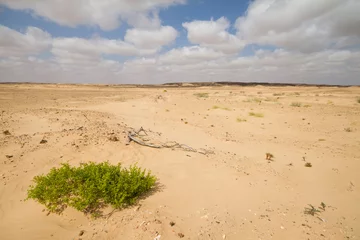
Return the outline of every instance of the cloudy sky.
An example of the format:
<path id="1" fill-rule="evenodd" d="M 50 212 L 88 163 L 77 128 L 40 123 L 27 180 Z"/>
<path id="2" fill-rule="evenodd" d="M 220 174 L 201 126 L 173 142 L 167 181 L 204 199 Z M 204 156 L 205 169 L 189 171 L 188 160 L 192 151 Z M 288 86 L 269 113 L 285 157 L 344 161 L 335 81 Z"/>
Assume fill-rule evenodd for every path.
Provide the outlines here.
<path id="1" fill-rule="evenodd" d="M 0 82 L 11 82 L 114 83 L 149 83 L 215 81 L 270 82 L 344 84 L 353 84 L 360 85 L 360 0 L 165 0 L 0 0 Z"/>

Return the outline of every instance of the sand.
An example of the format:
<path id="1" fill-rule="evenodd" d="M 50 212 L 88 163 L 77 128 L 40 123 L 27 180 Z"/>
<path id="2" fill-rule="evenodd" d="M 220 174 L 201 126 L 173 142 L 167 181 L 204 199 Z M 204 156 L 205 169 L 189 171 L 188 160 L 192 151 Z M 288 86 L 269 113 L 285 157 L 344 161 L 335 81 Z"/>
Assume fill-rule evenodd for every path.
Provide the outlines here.
<path id="1" fill-rule="evenodd" d="M 103 86 L 69 85 L 4 84 L 0 86 L 0 240 L 25 239 L 153 239 L 160 235 L 157 239 L 319 239 L 360 239 L 360 105 L 356 100 L 360 95 L 360 87 L 339 88 L 335 87 L 275 87 L 267 86 L 169 87 L 147 88 Z M 118 163 L 128 166 L 135 163 L 139 166 L 151 170 L 158 178 L 158 188 L 135 206 L 114 213 L 106 218 L 92 219 L 70 208 L 66 209 L 62 215 L 50 214 L 38 203 L 32 200 L 24 201 L 32 178 L 66 162 L 75 165 L 88 161 Z M 190 152 L 179 149 L 154 149 L 131 142 L 127 146 L 127 132 L 130 128 L 137 129 L 142 128 L 157 134 L 160 141 L 175 141 L 207 152 Z M 309 203 L 318 209 L 321 202 L 326 204 L 325 210 L 314 216 L 303 213 Z M 266 152 L 275 156 L 271 162 L 265 159 Z M 120 141 L 110 141 L 110 136 L 116 136 Z M 305 163 L 311 163 L 312 167 L 305 167 Z M 249 116 L 250 111 L 259 117 Z M 11 135 L 2 134 L 7 129 Z M 40 145 L 42 138 L 48 142 Z"/>

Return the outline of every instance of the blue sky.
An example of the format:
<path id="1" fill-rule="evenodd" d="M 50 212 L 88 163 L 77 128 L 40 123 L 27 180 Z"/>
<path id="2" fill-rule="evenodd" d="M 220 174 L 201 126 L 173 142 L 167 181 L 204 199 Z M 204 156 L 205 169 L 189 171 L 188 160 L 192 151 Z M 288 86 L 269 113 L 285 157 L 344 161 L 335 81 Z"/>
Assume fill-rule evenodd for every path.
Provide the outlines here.
<path id="1" fill-rule="evenodd" d="M 182 23 L 194 20 L 204 20 L 217 19 L 225 15 L 233 24 L 239 16 L 244 14 L 249 4 L 249 0 L 189 0 L 186 4 L 182 4 L 165 8 L 160 10 L 159 15 L 163 25 L 171 25 L 179 31 L 179 36 L 176 40 L 176 44 L 179 46 L 184 46 L 189 44 L 186 37 L 186 31 L 182 28 Z M 123 39 L 126 30 L 129 26 L 124 22 L 119 28 L 109 31 L 105 31 L 96 26 L 85 26 L 69 27 L 60 25 L 38 16 L 34 16 L 30 10 L 25 11 L 21 10 L 14 10 L 3 6 L 0 16 L 0 23 L 3 25 L 18 31 L 23 31 L 28 26 L 32 26 L 37 27 L 46 31 L 54 37 L 71 37 L 90 38 L 95 34 L 106 38 L 117 39 Z M 229 32 L 235 32 L 235 28 L 230 28 Z"/>
<path id="2" fill-rule="evenodd" d="M 219 75 L 225 81 L 248 81 L 252 79 L 259 81 L 290 81 L 322 83 L 356 84 L 360 81 L 355 76 L 360 73 L 359 64 L 360 33 L 356 26 L 360 26 L 360 2 L 349 0 L 332 0 L 317 2 L 306 0 L 252 0 L 140 0 L 135 2 L 120 0 L 115 2 L 108 0 L 97 1 L 89 0 L 68 2 L 32 0 L 0 0 L 0 68 L 2 75 L 10 79 L 20 80 L 25 76 L 32 76 L 35 82 L 38 76 L 57 75 L 56 81 L 74 82 L 71 73 L 96 81 L 105 72 L 110 82 L 116 82 L 119 78 L 126 82 L 130 75 L 138 74 L 141 82 L 147 82 L 143 78 L 152 73 L 160 83 L 168 79 L 181 79 L 178 72 L 188 75 L 187 79 L 198 81 L 205 79 L 214 79 L 214 75 Z M 89 69 L 94 72 L 89 77 Z M 9 70 L 10 66 L 18 71 Z M 41 72 L 44 67 L 49 70 Z"/>

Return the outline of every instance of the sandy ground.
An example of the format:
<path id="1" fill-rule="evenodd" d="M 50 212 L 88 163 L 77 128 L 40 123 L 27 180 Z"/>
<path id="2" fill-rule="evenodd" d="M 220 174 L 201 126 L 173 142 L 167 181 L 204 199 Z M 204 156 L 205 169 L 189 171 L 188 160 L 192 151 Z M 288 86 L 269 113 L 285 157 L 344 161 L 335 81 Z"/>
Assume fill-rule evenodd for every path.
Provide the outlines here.
<path id="1" fill-rule="evenodd" d="M 355 101 L 360 94 L 360 88 L 278 87 L 253 87 L 145 88 L 59 85 L 0 85 L 0 240 L 25 239 L 141 239 L 152 240 L 159 235 L 158 239 L 275 239 L 360 239 L 360 104 Z M 93 220 L 72 209 L 67 209 L 62 215 L 48 214 L 41 205 L 31 200 L 25 201 L 27 189 L 33 177 L 47 172 L 65 162 L 75 165 L 89 161 L 101 162 L 106 160 L 115 164 L 121 162 L 125 167 L 135 163 L 152 171 L 158 178 L 159 189 L 135 206 L 115 213 L 109 217 Z M 141 128 L 158 134 L 162 141 L 173 141 L 208 151 L 207 155 L 175 149 L 157 149 L 141 146 L 133 142 L 126 146 L 126 130 Z M 326 204 L 326 209 L 314 217 L 303 212 L 309 203 L 318 208 L 321 202 Z M 273 161 L 267 161 L 264 156 L 268 152 L 274 155 Z M 108 140 L 112 136 L 119 137 L 119 142 Z M 250 112 L 263 115 L 262 117 L 250 116 Z M 301 103 L 300 107 L 290 105 L 295 102 Z M 46 144 L 39 144 L 42 139 L 48 140 Z M 2 134 L 7 129 L 12 135 Z M 313 167 L 304 167 L 308 161 Z M 79 231 L 85 231 L 80 238 Z M 171 220 L 176 225 L 170 226 Z"/>

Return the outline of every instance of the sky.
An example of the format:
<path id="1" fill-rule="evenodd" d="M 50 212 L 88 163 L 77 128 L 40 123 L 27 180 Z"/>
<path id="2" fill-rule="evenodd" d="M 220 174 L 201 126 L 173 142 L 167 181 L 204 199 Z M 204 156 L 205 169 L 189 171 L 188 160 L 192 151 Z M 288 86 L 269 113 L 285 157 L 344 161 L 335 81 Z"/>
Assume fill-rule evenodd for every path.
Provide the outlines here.
<path id="1" fill-rule="evenodd" d="M 247 82 L 303 83 L 312 84 L 360 85 L 360 0 L 70 0 L 0 0 L 0 82 L 86 83 L 111 84 L 156 84 L 176 82 L 218 82 L 222 81 Z"/>

